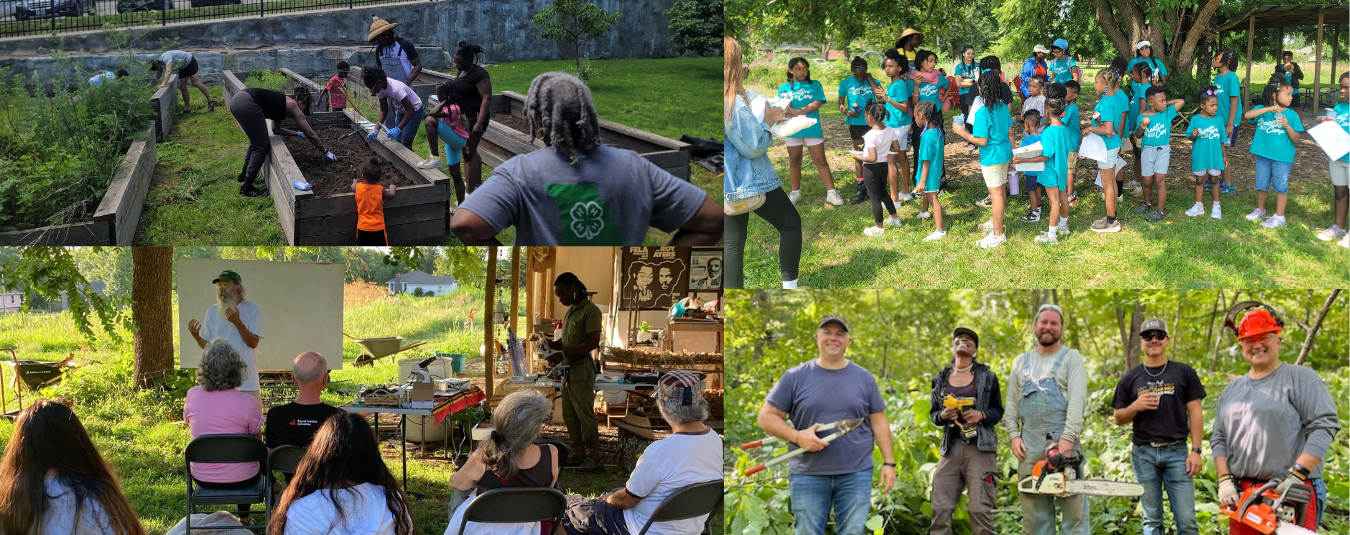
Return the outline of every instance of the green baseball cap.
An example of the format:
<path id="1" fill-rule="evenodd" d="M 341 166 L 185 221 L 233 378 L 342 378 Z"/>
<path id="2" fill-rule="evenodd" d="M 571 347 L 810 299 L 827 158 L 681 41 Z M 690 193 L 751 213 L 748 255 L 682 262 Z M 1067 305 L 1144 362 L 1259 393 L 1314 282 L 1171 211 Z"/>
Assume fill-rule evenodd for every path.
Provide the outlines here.
<path id="1" fill-rule="evenodd" d="M 220 273 L 218 277 L 212 281 L 212 285 L 223 281 L 232 281 L 238 283 L 242 282 L 240 275 L 231 270 L 225 270 Z"/>

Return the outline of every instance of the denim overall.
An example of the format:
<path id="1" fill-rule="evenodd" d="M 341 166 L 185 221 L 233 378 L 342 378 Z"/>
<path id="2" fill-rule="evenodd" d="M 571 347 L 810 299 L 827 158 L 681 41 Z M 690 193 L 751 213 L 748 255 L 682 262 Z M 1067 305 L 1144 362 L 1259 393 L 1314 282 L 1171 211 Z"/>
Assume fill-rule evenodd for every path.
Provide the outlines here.
<path id="1" fill-rule="evenodd" d="M 386 72 L 386 77 L 403 83 L 411 72 L 411 68 L 405 68 L 406 54 L 399 43 L 396 42 L 385 48 L 380 57 L 381 68 Z M 391 128 L 397 125 L 401 117 L 391 101 L 390 105 L 391 110 L 386 116 L 384 126 Z M 412 83 L 407 83 L 411 87 Z M 414 126 L 410 123 L 409 127 Z"/>
<path id="2" fill-rule="evenodd" d="M 1030 476 L 1035 463 L 1043 459 L 1049 433 L 1056 442 L 1064 429 L 1068 407 L 1066 394 L 1055 378 L 1062 366 L 1068 348 L 1062 347 L 1054 357 L 1053 365 L 1043 378 L 1032 378 L 1033 367 L 1031 361 L 1043 359 L 1034 352 L 1028 352 L 1022 362 L 1022 369 L 1014 371 L 1023 375 L 1024 380 L 1018 414 L 1021 421 L 1021 437 L 1027 450 L 1025 458 L 1018 466 L 1019 479 Z M 1077 495 L 1066 498 L 1024 493 L 1020 497 L 1023 513 L 1024 532 L 1030 535 L 1055 535 L 1055 510 L 1056 504 L 1063 512 L 1062 534 L 1088 535 L 1090 524 L 1088 520 L 1086 495 Z"/>

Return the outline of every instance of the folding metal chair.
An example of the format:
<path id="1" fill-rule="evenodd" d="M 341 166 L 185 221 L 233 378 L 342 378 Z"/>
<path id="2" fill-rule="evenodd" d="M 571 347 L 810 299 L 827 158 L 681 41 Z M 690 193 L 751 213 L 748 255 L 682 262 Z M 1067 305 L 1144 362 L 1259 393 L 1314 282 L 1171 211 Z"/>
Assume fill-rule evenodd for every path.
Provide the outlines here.
<path id="1" fill-rule="evenodd" d="M 191 441 L 183 453 L 188 467 L 187 488 L 187 535 L 192 533 L 191 516 L 195 511 L 194 507 L 200 505 L 243 504 L 264 503 L 263 521 L 244 528 L 265 531 L 271 508 L 271 479 L 268 464 L 269 455 L 265 444 L 255 436 L 244 434 L 229 434 L 225 435 L 203 435 Z M 204 488 L 196 485 L 191 475 L 191 463 L 218 463 L 233 464 L 258 462 L 260 474 L 257 484 L 245 489 L 231 490 Z"/>

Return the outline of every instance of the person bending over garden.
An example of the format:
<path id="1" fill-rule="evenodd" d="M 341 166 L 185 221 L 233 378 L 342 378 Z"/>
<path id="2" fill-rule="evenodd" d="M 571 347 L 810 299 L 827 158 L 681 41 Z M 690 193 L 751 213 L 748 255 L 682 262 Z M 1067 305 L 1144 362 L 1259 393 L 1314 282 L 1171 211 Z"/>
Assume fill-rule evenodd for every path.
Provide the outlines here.
<path id="1" fill-rule="evenodd" d="M 52 401 L 39 399 L 19 413 L 3 457 L 0 461 L 0 533 L 35 535 L 95 534 L 100 535 L 143 535 L 147 533 L 121 488 L 117 475 L 101 456 L 79 419 L 68 406 Z"/>
<path id="2" fill-rule="evenodd" d="M 496 244 L 495 236 L 507 227 L 516 227 L 515 245 L 640 245 L 651 227 L 675 233 L 668 245 L 716 245 L 722 238 L 722 213 L 703 190 L 663 170 L 633 151 L 601 145 L 599 123 L 589 88 L 575 76 L 561 72 L 548 72 L 534 78 L 525 101 L 525 111 L 532 140 L 540 136 L 549 149 L 516 156 L 496 168 L 490 179 L 469 195 L 451 220 L 451 229 L 465 245 Z"/>
<path id="3" fill-rule="evenodd" d="M 551 421 L 552 402 L 535 390 L 521 390 L 507 395 L 492 413 L 492 431 L 490 440 L 482 441 L 477 449 L 471 453 L 464 466 L 453 473 L 450 479 L 452 494 L 450 506 L 451 518 L 446 530 L 447 535 L 458 535 L 460 527 L 469 504 L 478 496 L 495 488 L 508 487 L 553 487 L 557 484 L 560 472 L 559 452 L 555 446 L 547 444 L 536 444 L 545 425 Z M 464 528 L 463 535 L 531 535 L 554 532 L 554 521 L 538 522 L 511 524 L 484 524 L 470 521 Z"/>
<path id="4" fill-rule="evenodd" d="M 162 88 L 166 85 L 171 74 L 176 71 L 178 75 L 178 85 L 183 98 L 183 113 L 190 113 L 191 109 L 188 86 L 189 82 L 202 92 L 207 101 L 207 111 L 213 111 L 216 103 L 210 96 L 208 89 L 202 82 L 198 74 L 199 66 L 197 61 L 191 53 L 178 50 L 173 50 L 162 53 L 158 58 L 150 59 L 149 64 L 150 70 L 154 72 L 164 71 L 163 78 L 158 87 Z"/>
<path id="5" fill-rule="evenodd" d="M 367 67 L 361 70 L 363 82 L 373 97 L 379 101 L 380 109 L 376 125 L 381 125 L 392 108 L 394 125 L 386 131 L 389 139 L 396 141 L 410 149 L 423 120 L 424 111 L 422 101 L 409 86 L 398 80 L 388 77 L 385 71 L 377 67 Z M 378 126 L 368 134 L 367 139 L 376 139 L 378 135 Z"/>
<path id="6" fill-rule="evenodd" d="M 271 142 L 267 131 L 266 120 L 273 120 L 272 133 L 281 136 L 298 136 L 309 141 L 330 161 L 336 161 L 336 156 L 327 150 L 317 134 L 306 121 L 304 111 L 310 108 L 312 97 L 305 87 L 306 91 L 296 91 L 296 98 L 292 98 L 279 91 L 256 88 L 246 88 L 234 95 L 229 105 L 230 111 L 249 140 L 244 166 L 237 180 L 241 183 L 240 194 L 247 197 L 260 197 L 268 194 L 266 188 L 255 188 L 252 183 L 261 175 L 262 166 L 271 153 Z M 296 131 L 280 128 L 281 121 L 289 117 L 295 119 L 300 130 Z"/>
<path id="7" fill-rule="evenodd" d="M 969 515 L 975 535 L 992 535 L 996 533 L 993 522 L 998 469 L 996 463 L 998 445 L 997 428 L 1003 416 L 1003 401 L 998 378 L 987 365 L 975 360 L 979 341 L 978 334 L 965 327 L 954 328 L 951 346 L 952 360 L 933 380 L 930 402 L 930 421 L 941 429 L 940 457 L 934 476 L 932 492 L 933 518 L 929 533 L 937 535 L 952 534 L 952 516 L 963 489 L 967 490 Z M 969 403 L 966 409 L 945 407 L 948 398 Z"/>

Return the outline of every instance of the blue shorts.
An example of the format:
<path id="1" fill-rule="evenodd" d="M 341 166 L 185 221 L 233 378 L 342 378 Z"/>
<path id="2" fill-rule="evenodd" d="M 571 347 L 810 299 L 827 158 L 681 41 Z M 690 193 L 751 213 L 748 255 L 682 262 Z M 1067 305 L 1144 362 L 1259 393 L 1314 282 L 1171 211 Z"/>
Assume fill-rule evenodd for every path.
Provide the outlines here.
<path id="1" fill-rule="evenodd" d="M 441 141 L 445 143 L 446 147 L 445 153 L 446 163 L 449 165 L 455 165 L 461 163 L 462 157 L 462 151 L 465 146 L 467 139 L 456 134 L 452 127 L 448 125 L 443 121 L 437 121 L 437 127 L 436 132 Z"/>
<path id="2" fill-rule="evenodd" d="M 1255 190 L 1260 191 L 1268 191 L 1272 187 L 1279 195 L 1287 194 L 1288 180 L 1293 164 L 1269 159 L 1258 155 L 1256 155 L 1256 171 Z"/>

